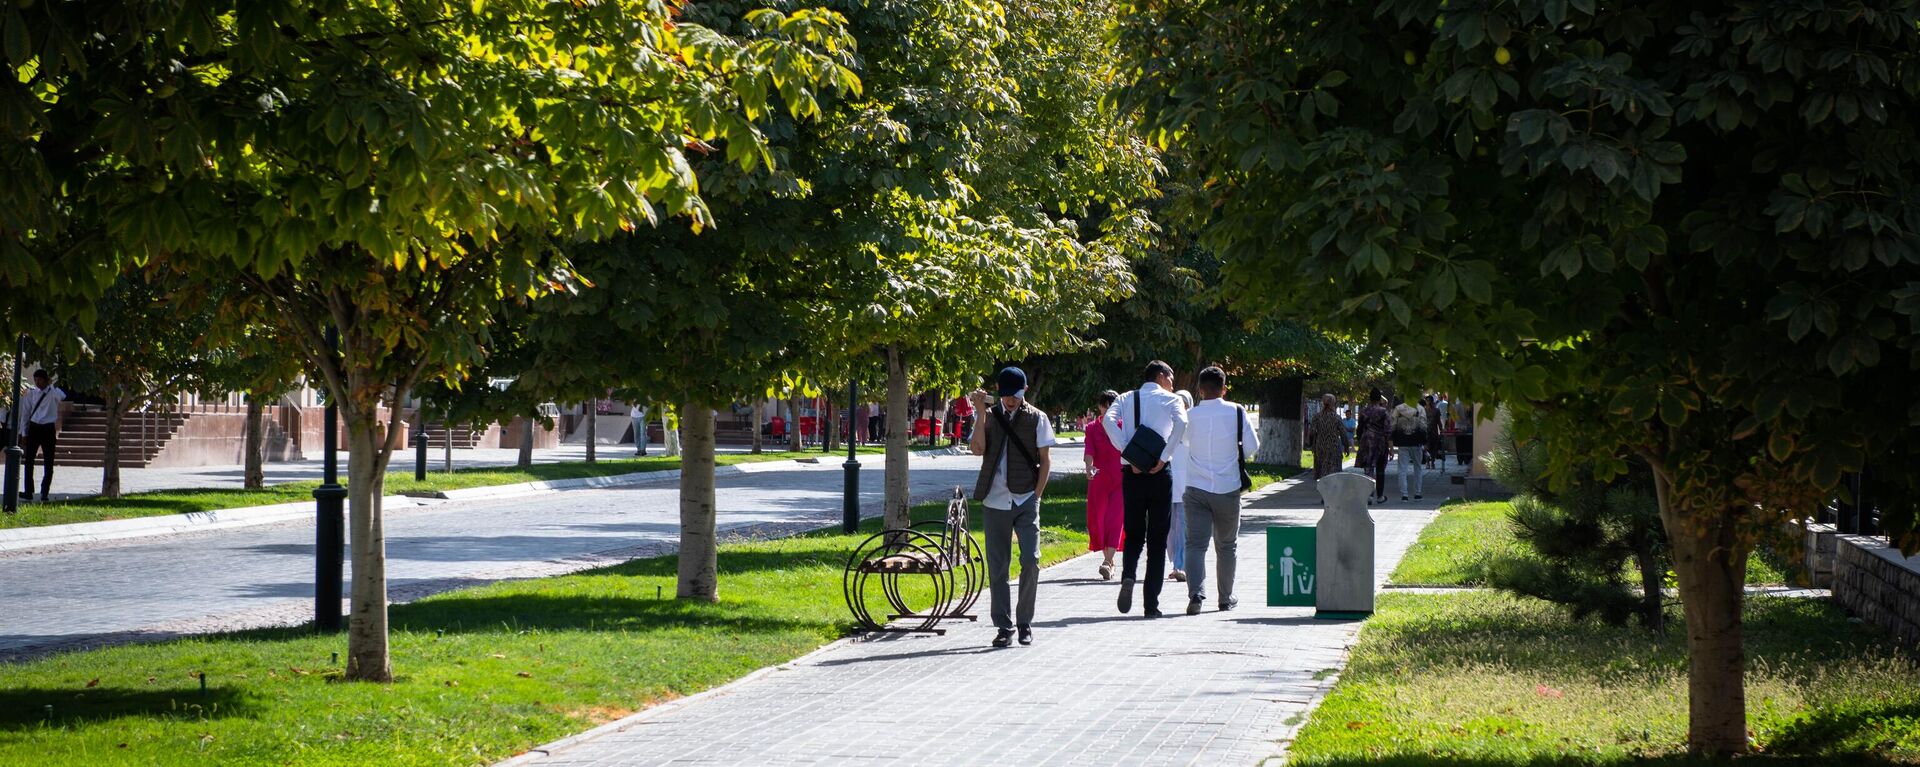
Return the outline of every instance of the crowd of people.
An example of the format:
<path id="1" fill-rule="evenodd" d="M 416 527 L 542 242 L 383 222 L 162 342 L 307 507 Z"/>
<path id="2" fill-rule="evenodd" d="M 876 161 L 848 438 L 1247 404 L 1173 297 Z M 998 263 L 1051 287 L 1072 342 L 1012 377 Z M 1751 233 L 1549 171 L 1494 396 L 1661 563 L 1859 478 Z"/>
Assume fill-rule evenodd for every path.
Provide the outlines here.
<path id="1" fill-rule="evenodd" d="M 1188 615 L 1201 613 L 1208 601 L 1207 556 L 1211 547 L 1216 558 L 1213 600 L 1219 610 L 1232 610 L 1239 602 L 1233 591 L 1242 494 L 1252 486 L 1244 464 L 1258 452 L 1259 435 L 1245 407 L 1225 399 L 1228 379 L 1219 367 L 1208 367 L 1195 375 L 1197 394 L 1173 388 L 1174 370 L 1157 359 L 1146 367 L 1140 386 L 1123 394 L 1109 390 L 1098 396 L 1099 420 L 1086 429 L 1089 547 L 1104 554 L 1096 572 L 1104 580 L 1120 579 L 1115 605 L 1121 614 L 1131 613 L 1136 589 L 1141 591 L 1144 617 L 1162 617 L 1161 594 L 1165 581 L 1186 582 Z M 983 502 L 990 599 L 996 647 L 1033 643 L 1031 627 L 1039 568 L 1038 507 L 1050 467 L 1049 450 L 1056 442 L 1049 417 L 1025 400 L 1026 376 L 1018 367 L 1008 367 L 997 375 L 997 398 L 980 389 L 969 395 L 979 420 L 970 440 L 972 453 L 984 457 L 973 496 Z M 1018 539 L 1022 568 L 1016 602 L 1009 581 L 1012 544 Z"/>

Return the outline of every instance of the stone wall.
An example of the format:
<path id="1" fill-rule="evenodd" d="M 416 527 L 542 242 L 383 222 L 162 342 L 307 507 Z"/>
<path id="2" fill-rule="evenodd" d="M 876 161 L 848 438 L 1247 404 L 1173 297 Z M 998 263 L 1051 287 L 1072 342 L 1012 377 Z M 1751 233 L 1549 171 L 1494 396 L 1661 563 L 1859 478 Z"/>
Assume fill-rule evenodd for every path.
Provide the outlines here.
<path id="1" fill-rule="evenodd" d="M 1907 644 L 1920 645 L 1920 555 L 1904 558 L 1899 551 L 1887 546 L 1885 540 L 1874 536 L 1837 535 L 1831 588 L 1835 601 L 1866 622 L 1883 627 Z"/>

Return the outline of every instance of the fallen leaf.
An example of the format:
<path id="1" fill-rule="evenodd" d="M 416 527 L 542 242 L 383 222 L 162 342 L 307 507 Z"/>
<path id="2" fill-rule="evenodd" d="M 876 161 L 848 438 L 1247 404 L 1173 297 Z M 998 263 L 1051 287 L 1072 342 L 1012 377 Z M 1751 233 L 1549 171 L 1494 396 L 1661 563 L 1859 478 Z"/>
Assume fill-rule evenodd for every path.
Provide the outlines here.
<path id="1" fill-rule="evenodd" d="M 448 687 L 454 687 L 458 686 L 458 682 L 455 680 L 446 680 L 444 684 Z"/>
<path id="2" fill-rule="evenodd" d="M 1366 726 L 1366 723 L 1362 721 L 1350 721 L 1345 724 L 1348 730 L 1359 730 Z"/>
<path id="3" fill-rule="evenodd" d="M 497 659 L 504 659 L 507 657 L 505 654 L 497 653 L 493 653 L 489 657 Z"/>
<path id="4" fill-rule="evenodd" d="M 1553 698 L 1562 698 L 1564 693 L 1559 689 L 1542 684 L 1537 684 L 1535 690 L 1536 694 L 1542 697 Z"/>
<path id="5" fill-rule="evenodd" d="M 530 672 L 522 671 L 517 673 L 517 676 L 524 678 L 532 678 L 533 675 Z"/>
<path id="6" fill-rule="evenodd" d="M 101 680 L 98 678 L 94 678 L 86 683 L 85 688 L 93 688 L 99 685 Z"/>

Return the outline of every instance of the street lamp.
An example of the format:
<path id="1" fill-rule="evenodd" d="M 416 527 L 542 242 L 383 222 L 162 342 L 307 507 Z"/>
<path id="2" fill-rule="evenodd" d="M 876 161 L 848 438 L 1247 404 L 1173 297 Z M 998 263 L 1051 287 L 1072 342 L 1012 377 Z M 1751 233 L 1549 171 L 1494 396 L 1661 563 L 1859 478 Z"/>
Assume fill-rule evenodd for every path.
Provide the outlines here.
<path id="1" fill-rule="evenodd" d="M 857 384 L 850 381 L 847 413 L 849 426 L 847 443 L 848 447 L 847 459 L 844 464 L 845 480 L 843 503 L 843 531 L 850 534 L 857 532 L 859 525 L 859 471 L 860 467 L 856 454 L 858 443 L 854 421 L 858 395 Z"/>
<path id="2" fill-rule="evenodd" d="M 343 575 L 342 559 L 344 544 L 343 504 L 348 492 L 338 482 L 337 440 L 338 420 L 337 397 L 329 393 L 325 410 L 323 442 L 323 484 L 311 492 L 316 502 L 316 589 L 315 594 L 316 630 L 320 632 L 337 632 L 341 626 L 341 586 Z M 329 328 L 326 338 L 329 352 L 337 356 L 339 344 L 337 329 Z"/>
<path id="3" fill-rule="evenodd" d="M 4 500 L 0 500 L 0 507 L 9 515 L 17 512 L 21 462 L 23 458 L 23 452 L 18 442 L 21 395 L 21 377 L 26 335 L 22 333 L 17 337 L 16 350 L 14 357 L 11 400 L 5 440 L 5 467 L 6 475 L 0 487 L 4 489 Z"/>

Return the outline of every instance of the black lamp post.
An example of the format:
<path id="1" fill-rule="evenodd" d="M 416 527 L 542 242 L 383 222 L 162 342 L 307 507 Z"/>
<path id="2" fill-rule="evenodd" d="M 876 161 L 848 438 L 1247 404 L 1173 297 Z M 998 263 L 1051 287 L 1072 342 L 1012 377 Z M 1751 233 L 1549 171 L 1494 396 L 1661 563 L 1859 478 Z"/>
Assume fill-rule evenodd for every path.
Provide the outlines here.
<path id="1" fill-rule="evenodd" d="M 23 332 L 17 338 L 13 370 L 11 401 L 6 429 L 5 467 L 6 475 L 0 486 L 4 488 L 4 499 L 0 501 L 0 506 L 8 515 L 17 512 L 21 462 L 24 454 L 18 443 L 19 437 L 22 362 L 26 337 Z"/>
<path id="2" fill-rule="evenodd" d="M 426 432 L 424 419 L 421 419 L 419 429 L 414 433 L 412 440 L 414 444 L 416 464 L 415 471 L 415 480 L 423 483 L 426 479 L 428 456 L 429 438 Z"/>
<path id="3" fill-rule="evenodd" d="M 857 532 L 859 525 L 859 471 L 860 467 L 857 457 L 858 440 L 854 438 L 856 430 L 853 420 L 857 406 L 857 384 L 850 381 L 849 386 L 848 415 L 849 431 L 847 443 L 847 459 L 844 464 L 845 480 L 843 503 L 843 531 L 849 534 Z"/>
<path id="4" fill-rule="evenodd" d="M 338 416 L 336 397 L 329 394 L 325 410 L 323 444 L 323 484 L 312 492 L 316 502 L 316 630 L 320 632 L 337 632 L 341 626 L 341 587 L 343 575 L 342 562 L 345 530 L 343 505 L 348 492 L 338 482 L 337 440 Z M 339 345 L 337 329 L 327 330 L 327 344 L 336 355 Z"/>

